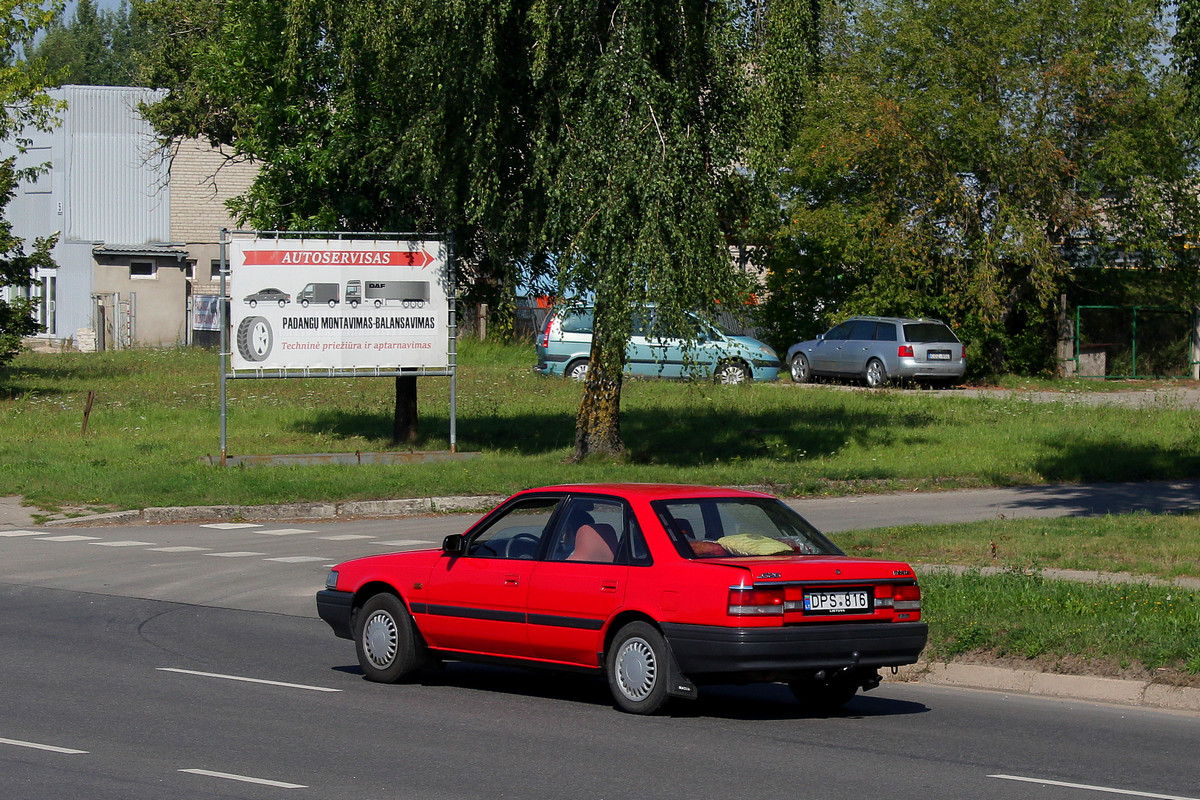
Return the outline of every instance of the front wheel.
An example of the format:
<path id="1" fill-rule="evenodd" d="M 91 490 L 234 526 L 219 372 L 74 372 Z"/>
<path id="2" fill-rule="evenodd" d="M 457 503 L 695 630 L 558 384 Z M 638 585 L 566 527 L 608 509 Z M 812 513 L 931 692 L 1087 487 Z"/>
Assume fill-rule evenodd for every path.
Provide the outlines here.
<path id="1" fill-rule="evenodd" d="M 737 385 L 747 382 L 750 378 L 749 371 L 745 365 L 740 362 L 733 361 L 723 363 L 718 366 L 715 374 L 715 378 L 718 383 L 725 385 Z"/>
<path id="2" fill-rule="evenodd" d="M 357 615 L 355 629 L 356 653 L 366 679 L 376 682 L 394 683 L 410 675 L 418 669 L 425 659 L 424 647 L 418 637 L 411 617 L 397 596 L 390 594 L 378 594 L 368 600 Z"/>
<path id="3" fill-rule="evenodd" d="M 611 693 L 619 708 L 630 713 L 645 715 L 655 714 L 667 701 L 667 682 L 669 678 L 669 657 L 666 641 L 657 629 L 645 622 L 632 622 L 621 629 L 613 641 L 606 658 L 606 672 Z"/>
<path id="4" fill-rule="evenodd" d="M 881 388 L 887 383 L 888 379 L 886 369 L 881 361 L 876 358 L 872 358 L 867 364 L 865 374 L 865 380 L 868 387 L 874 389 Z"/>
<path id="5" fill-rule="evenodd" d="M 807 357 L 802 353 L 797 353 L 792 359 L 790 363 L 790 374 L 794 383 L 805 383 L 810 379 L 811 375 L 809 363 Z"/>

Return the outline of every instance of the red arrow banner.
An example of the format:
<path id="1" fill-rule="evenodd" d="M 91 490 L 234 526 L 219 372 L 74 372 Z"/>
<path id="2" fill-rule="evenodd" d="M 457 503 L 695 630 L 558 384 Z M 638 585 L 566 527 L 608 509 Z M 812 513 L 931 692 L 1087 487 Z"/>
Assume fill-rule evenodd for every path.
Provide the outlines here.
<path id="1" fill-rule="evenodd" d="M 269 250 L 244 250 L 244 265 L 249 266 L 393 266 L 416 267 L 423 269 L 434 261 L 434 257 L 425 251 L 341 250 L 294 250 L 273 249 Z"/>

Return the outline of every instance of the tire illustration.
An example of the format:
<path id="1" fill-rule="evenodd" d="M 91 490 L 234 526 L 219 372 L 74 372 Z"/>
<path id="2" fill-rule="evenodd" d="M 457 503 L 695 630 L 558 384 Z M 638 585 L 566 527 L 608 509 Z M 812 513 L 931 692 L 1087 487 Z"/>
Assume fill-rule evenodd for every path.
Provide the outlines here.
<path id="1" fill-rule="evenodd" d="M 656 628 L 646 622 L 632 622 L 619 631 L 606 655 L 606 673 L 611 693 L 619 708 L 630 713 L 645 715 L 655 714 L 667 701 L 667 683 L 670 679 L 669 654 L 665 639 Z"/>
<path id="2" fill-rule="evenodd" d="M 868 387 L 874 389 L 883 387 L 888 381 L 887 371 L 880 359 L 872 358 L 867 363 L 865 374 L 865 381 Z"/>
<path id="3" fill-rule="evenodd" d="M 425 648 L 415 632 L 413 621 L 400 599 L 392 594 L 382 593 L 371 597 L 357 614 L 355 622 L 354 638 L 358 660 L 366 678 L 374 682 L 393 683 L 401 680 L 418 670 L 425 661 Z"/>
<path id="4" fill-rule="evenodd" d="M 248 301 L 250 308 L 254 309 L 255 308 L 257 307 L 258 302 L 256 299 L 252 299 Z"/>
<path id="5" fill-rule="evenodd" d="M 811 375 L 809 363 L 807 357 L 802 353 L 797 353 L 792 359 L 790 365 L 790 374 L 794 383 L 805 383 L 810 379 Z"/>
<path id="6" fill-rule="evenodd" d="M 271 326 L 265 318 L 258 316 L 252 316 L 244 319 L 239 326 L 236 339 L 239 352 L 245 360 L 252 362 L 263 362 L 270 356 L 273 344 L 273 332 Z"/>

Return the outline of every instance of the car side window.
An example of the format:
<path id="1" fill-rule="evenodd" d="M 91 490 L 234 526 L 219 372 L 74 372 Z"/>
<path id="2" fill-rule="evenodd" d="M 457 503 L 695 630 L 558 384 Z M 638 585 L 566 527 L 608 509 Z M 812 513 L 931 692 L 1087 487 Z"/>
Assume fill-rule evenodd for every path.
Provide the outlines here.
<path id="1" fill-rule="evenodd" d="M 593 333 L 593 314 L 589 311 L 583 311 L 565 314 L 561 322 L 561 328 L 564 333 L 584 333 L 589 334 Z"/>
<path id="2" fill-rule="evenodd" d="M 649 311 L 645 310 L 638 310 L 633 313 L 631 325 L 631 336 L 646 337 L 650 335 L 651 319 L 651 315 Z"/>
<path id="3" fill-rule="evenodd" d="M 553 561 L 578 561 L 592 563 L 617 563 L 620 556 L 626 529 L 624 504 L 616 501 L 576 496 L 569 501 L 552 540 L 547 559 Z"/>
<path id="4" fill-rule="evenodd" d="M 849 320 L 840 324 L 829 330 L 825 335 L 825 340 L 847 340 L 852 324 Z"/>
<path id="5" fill-rule="evenodd" d="M 468 544 L 466 555 L 471 557 L 525 559 L 537 558 L 544 536 L 557 508 L 561 502 L 561 498 L 532 498 L 515 504 L 481 531 L 472 535 Z"/>
<path id="6" fill-rule="evenodd" d="M 880 341 L 897 341 L 897 332 L 895 323 L 888 323 L 882 322 L 878 324 L 875 334 L 875 340 Z"/>
<path id="7" fill-rule="evenodd" d="M 877 324 L 875 321 L 859 320 L 854 322 L 849 334 L 848 338 L 852 340 L 873 340 L 875 337 L 875 331 Z"/>

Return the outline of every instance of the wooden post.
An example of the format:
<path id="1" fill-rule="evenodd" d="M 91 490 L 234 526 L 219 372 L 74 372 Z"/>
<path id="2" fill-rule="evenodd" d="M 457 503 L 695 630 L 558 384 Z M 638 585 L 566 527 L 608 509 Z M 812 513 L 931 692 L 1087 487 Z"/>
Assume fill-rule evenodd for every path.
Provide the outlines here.
<path id="1" fill-rule="evenodd" d="M 87 426 L 94 400 L 95 390 L 89 390 L 85 406 L 81 432 L 81 436 L 86 435 Z"/>

